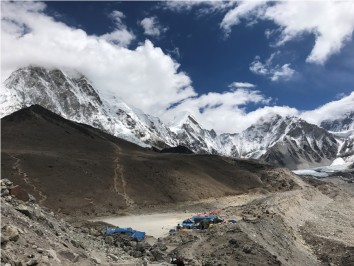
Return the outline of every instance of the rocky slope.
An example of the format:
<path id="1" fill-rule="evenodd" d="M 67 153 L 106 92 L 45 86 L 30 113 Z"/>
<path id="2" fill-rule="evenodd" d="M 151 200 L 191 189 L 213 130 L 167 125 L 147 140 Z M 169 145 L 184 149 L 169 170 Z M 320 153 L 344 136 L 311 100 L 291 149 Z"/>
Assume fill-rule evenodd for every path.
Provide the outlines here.
<path id="1" fill-rule="evenodd" d="M 1 188 L 1 265 L 95 265 L 99 264 L 110 265 L 120 265 L 128 263 L 131 265 L 142 265 L 141 259 L 135 259 L 125 252 L 122 248 L 106 244 L 103 238 L 102 233 L 93 227 L 81 226 L 77 228 L 65 221 L 60 216 L 45 208 L 37 204 L 33 196 L 26 202 L 20 200 L 15 196 L 18 186 L 6 179 L 1 179 Z"/>
<path id="2" fill-rule="evenodd" d="M 81 221 L 71 217 L 64 217 L 71 222 L 62 220 L 62 216 L 37 204 L 35 198 L 9 180 L 1 180 L 1 226 L 2 230 L 1 241 L 1 264 L 6 265 L 159 265 L 170 265 L 170 258 L 182 257 L 187 265 L 284 265 L 288 266 L 307 265 L 333 265 L 348 266 L 354 263 L 354 237 L 352 233 L 354 211 L 353 206 L 354 184 L 344 182 L 338 177 L 331 181 L 322 181 L 310 178 L 301 179 L 284 169 L 275 168 L 269 178 L 274 181 L 274 176 L 292 180 L 297 185 L 272 193 L 257 193 L 251 192 L 238 196 L 224 197 L 201 202 L 190 202 L 178 205 L 159 205 L 154 208 L 160 212 L 170 212 L 175 208 L 183 210 L 207 211 L 219 208 L 221 217 L 227 222 L 212 226 L 204 230 L 183 230 L 158 239 L 148 238 L 143 241 L 135 241 L 123 235 L 103 235 L 102 230 L 107 226 L 106 224 Z M 16 197 L 27 194 L 27 199 L 23 202 Z M 236 220 L 236 223 L 227 223 L 229 219 Z"/>

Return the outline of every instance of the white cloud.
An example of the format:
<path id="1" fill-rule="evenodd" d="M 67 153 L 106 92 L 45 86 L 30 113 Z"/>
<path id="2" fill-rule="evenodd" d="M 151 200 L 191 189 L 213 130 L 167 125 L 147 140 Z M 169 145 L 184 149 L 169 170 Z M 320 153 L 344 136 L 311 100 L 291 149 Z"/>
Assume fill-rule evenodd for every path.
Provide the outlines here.
<path id="1" fill-rule="evenodd" d="M 263 13 L 263 10 L 266 4 L 266 1 L 243 1 L 238 3 L 238 5 L 227 12 L 222 21 L 220 24 L 220 28 L 221 27 L 227 36 L 231 33 L 231 28 L 236 25 L 240 23 L 241 19 L 253 20 L 256 17 L 261 16 L 259 15 Z"/>
<path id="2" fill-rule="evenodd" d="M 319 125 L 323 120 L 330 119 L 337 119 L 343 117 L 344 114 L 348 112 L 354 111 L 354 92 L 351 93 L 351 94 L 340 99 L 335 101 L 330 102 L 314 110 L 308 111 L 304 111 L 301 115 L 302 118 L 307 121 L 311 123 Z"/>
<path id="3" fill-rule="evenodd" d="M 298 2 L 280 2 L 276 5 L 269 7 L 265 14 L 265 18 L 272 20 L 282 28 L 281 37 L 278 44 L 281 44 L 293 39 L 302 34 L 307 33 L 311 33 L 315 35 L 316 39 L 315 44 L 310 54 L 307 59 L 308 62 L 323 64 L 331 55 L 339 52 L 347 40 L 351 38 L 354 27 L 354 9 L 352 1 L 324 1 L 322 2 L 300 1 Z"/>
<path id="4" fill-rule="evenodd" d="M 112 32 L 100 36 L 101 38 L 118 45 L 126 47 L 131 43 L 131 41 L 135 39 L 135 35 L 132 32 L 128 31 L 126 25 L 122 22 L 125 17 L 125 16 L 121 11 L 115 10 L 110 15 L 113 20 L 114 20 L 116 27 L 116 29 Z"/>
<path id="5" fill-rule="evenodd" d="M 201 1 L 189 0 L 183 1 L 177 0 L 173 0 L 171 1 L 165 1 L 161 3 L 161 6 L 165 9 L 170 10 L 176 12 L 187 12 L 192 10 L 193 8 L 198 7 L 198 14 L 201 15 L 207 15 L 209 14 L 223 11 L 235 6 L 237 1 Z"/>
<path id="6" fill-rule="evenodd" d="M 285 64 L 280 67 L 274 68 L 276 69 L 271 70 L 272 74 L 271 79 L 273 81 L 277 81 L 281 79 L 286 80 L 291 78 L 295 72 L 290 66 L 290 64 Z"/>
<path id="7" fill-rule="evenodd" d="M 219 133 L 230 132 L 239 132 L 245 129 L 258 120 L 262 115 L 268 111 L 273 110 L 273 107 L 260 108 L 253 112 L 247 113 L 244 109 L 245 105 L 250 103 L 262 105 L 268 104 L 271 100 L 270 98 L 266 98 L 260 91 L 241 88 L 222 93 L 210 93 L 187 99 L 177 106 L 167 111 L 165 117 L 173 118 L 175 114 L 181 113 L 187 111 L 191 113 L 205 128 L 212 129 Z M 283 107 L 275 107 L 274 112 L 283 112 Z"/>
<path id="8" fill-rule="evenodd" d="M 2 23 L 1 34 L 2 38 L 1 55 L 2 81 L 16 68 L 26 66 L 30 64 L 48 67 L 73 68 L 88 76 L 103 95 L 113 95 L 123 98 L 127 103 L 140 108 L 145 112 L 159 116 L 173 103 L 183 100 L 196 94 L 191 86 L 191 80 L 185 73 L 178 71 L 179 65 L 159 48 L 154 46 L 150 41 L 146 41 L 134 50 L 127 49 L 120 43 L 107 41 L 110 32 L 102 36 L 89 35 L 83 30 L 73 28 L 55 20 L 44 13 L 45 4 L 41 3 L 11 2 L 2 2 Z M 113 13 L 118 24 L 124 16 L 119 13 Z"/>
<path id="9" fill-rule="evenodd" d="M 160 34 L 167 31 L 167 27 L 162 27 L 159 23 L 157 17 L 145 17 L 140 23 L 141 26 L 143 27 L 145 35 L 154 36 L 160 36 Z"/>
<path id="10" fill-rule="evenodd" d="M 240 23 L 241 19 L 250 20 L 262 19 L 263 20 L 271 20 L 279 26 L 280 36 L 276 44 L 281 45 L 302 35 L 309 33 L 315 35 L 315 44 L 311 52 L 307 58 L 307 62 L 322 64 L 326 62 L 330 56 L 340 51 L 347 41 L 351 39 L 354 28 L 354 9 L 352 1 L 281 1 L 266 5 L 264 1 L 245 1 L 240 3 L 226 13 L 220 25 L 226 34 L 230 33 L 232 27 Z M 274 32 L 266 31 L 268 37 L 275 36 Z"/>
<path id="11" fill-rule="evenodd" d="M 266 63 L 262 63 L 259 56 L 256 56 L 254 61 L 251 63 L 249 68 L 251 72 L 255 74 L 265 76 L 269 78 L 273 81 L 286 80 L 290 79 L 294 74 L 295 70 L 290 67 L 290 64 L 283 64 L 282 66 L 273 64 L 273 60 L 277 53 L 273 53 L 265 62 Z"/>
<path id="12" fill-rule="evenodd" d="M 230 86 L 227 87 L 232 88 L 253 88 L 257 86 L 253 84 L 248 82 L 234 82 L 228 85 Z"/>

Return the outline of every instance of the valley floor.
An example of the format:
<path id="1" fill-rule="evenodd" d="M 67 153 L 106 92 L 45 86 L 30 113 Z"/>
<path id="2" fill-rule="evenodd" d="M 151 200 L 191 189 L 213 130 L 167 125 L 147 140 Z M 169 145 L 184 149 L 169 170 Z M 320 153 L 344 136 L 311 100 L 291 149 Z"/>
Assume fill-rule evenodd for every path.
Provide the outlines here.
<path id="1" fill-rule="evenodd" d="M 7 262 L 14 266 L 17 259 L 24 265 L 34 260 L 41 265 L 70 265 L 74 264 L 89 265 L 142 265 L 146 264 L 167 265 L 172 257 L 182 256 L 187 265 L 329 265 L 354 265 L 354 184 L 346 182 L 338 177 L 331 177 L 323 181 L 307 177 L 298 177 L 294 175 L 294 179 L 299 187 L 293 190 L 273 193 L 256 191 L 246 194 L 215 199 L 208 199 L 195 202 L 187 202 L 176 205 L 163 205 L 146 208 L 129 210 L 124 218 L 135 217 L 135 226 L 139 227 L 139 216 L 141 226 L 157 223 L 156 227 L 161 229 L 158 234 L 152 231 L 154 236 L 164 236 L 159 238 L 148 237 L 143 243 L 135 243 L 118 238 L 111 238 L 100 235 L 97 229 L 104 228 L 104 224 L 90 223 L 74 220 L 69 224 L 55 215 L 35 204 L 23 203 L 15 199 L 2 198 L 2 263 Z M 218 224 L 206 230 L 186 230 L 168 235 L 165 234 L 173 223 L 188 218 L 191 214 L 220 208 L 222 219 L 237 219 L 237 224 Z M 149 227 L 135 229 L 145 230 L 149 233 Z M 158 224 L 158 217 L 165 217 Z M 29 210 L 30 216 L 26 212 L 22 209 Z"/>

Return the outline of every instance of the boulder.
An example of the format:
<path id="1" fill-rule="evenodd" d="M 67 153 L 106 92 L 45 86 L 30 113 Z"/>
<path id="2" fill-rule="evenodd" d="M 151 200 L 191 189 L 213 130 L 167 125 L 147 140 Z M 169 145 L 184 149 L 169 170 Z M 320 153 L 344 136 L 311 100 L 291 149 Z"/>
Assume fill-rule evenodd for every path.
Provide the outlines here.
<path id="1" fill-rule="evenodd" d="M 10 193 L 8 189 L 6 188 L 1 188 L 1 197 L 4 197 L 9 195 Z"/>
<path id="2" fill-rule="evenodd" d="M 230 245 L 232 245 L 237 248 L 238 246 L 239 248 L 239 244 L 237 240 L 235 239 L 230 239 L 229 242 Z"/>
<path id="3" fill-rule="evenodd" d="M 33 215 L 31 210 L 30 212 L 30 209 L 26 206 L 22 204 L 20 204 L 14 209 L 20 212 L 25 215 L 31 219 L 33 219 Z"/>
<path id="4" fill-rule="evenodd" d="M 58 263 L 59 263 L 61 262 L 58 257 L 56 251 L 52 249 L 50 249 L 46 251 L 48 253 L 48 257 L 51 258 Z"/>
<path id="5" fill-rule="evenodd" d="M 109 245 L 113 245 L 114 243 L 114 238 L 111 236 L 106 236 L 104 240 L 105 240 L 105 243 Z"/>
<path id="6" fill-rule="evenodd" d="M 10 241 L 12 241 L 16 242 L 19 238 L 19 232 L 18 228 L 12 225 L 5 225 L 2 229 L 2 233 L 4 238 L 6 238 Z"/>
<path id="7" fill-rule="evenodd" d="M 79 260 L 79 255 L 75 253 L 68 250 L 62 250 L 64 251 L 60 251 L 59 254 L 63 257 L 69 260 L 70 261 L 75 263 L 76 262 Z"/>
<path id="8" fill-rule="evenodd" d="M 38 265 L 38 260 L 34 258 L 32 259 L 31 259 L 28 261 L 26 263 L 27 266 L 33 266 Z"/>
<path id="9" fill-rule="evenodd" d="M 153 249 L 150 251 L 155 260 L 158 261 L 164 260 L 164 255 L 160 250 L 156 248 L 157 249 Z"/>
<path id="10" fill-rule="evenodd" d="M 29 197 L 28 201 L 31 203 L 36 203 L 36 199 L 33 195 L 29 194 L 28 195 L 28 199 Z"/>

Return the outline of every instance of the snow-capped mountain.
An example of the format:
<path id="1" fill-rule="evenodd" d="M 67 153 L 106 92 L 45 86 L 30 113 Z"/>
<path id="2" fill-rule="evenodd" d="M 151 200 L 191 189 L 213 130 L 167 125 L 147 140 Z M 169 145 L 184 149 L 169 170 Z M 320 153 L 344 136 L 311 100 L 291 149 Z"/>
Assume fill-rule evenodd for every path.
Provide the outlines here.
<path id="1" fill-rule="evenodd" d="M 323 128 L 331 132 L 337 139 L 340 144 L 338 151 L 338 157 L 343 158 L 347 162 L 354 162 L 354 111 L 345 113 L 342 117 L 335 119 L 327 119 L 322 121 L 320 125 Z"/>
<path id="2" fill-rule="evenodd" d="M 261 158 L 266 161 L 277 165 L 286 166 L 291 169 L 304 168 L 331 164 L 334 159 L 336 159 L 339 146 L 339 143 L 335 137 L 325 130 L 296 117 L 281 118 L 283 126 L 287 125 L 284 129 L 284 133 L 274 145 L 268 147 L 266 153 Z"/>
<path id="3" fill-rule="evenodd" d="M 183 112 L 177 117 L 173 121 L 170 125 L 170 129 L 175 133 L 178 140 L 179 144 L 187 147 L 196 152 L 201 153 L 220 154 L 221 147 L 218 136 L 214 130 L 207 130 L 202 127 L 191 114 L 187 112 Z"/>
<path id="4" fill-rule="evenodd" d="M 318 127 L 296 117 L 282 117 L 276 114 L 272 114 L 263 117 L 256 123 L 239 134 L 222 134 L 221 137 L 224 145 L 230 149 L 225 152 L 237 157 L 261 159 L 274 164 L 288 167 L 294 169 L 300 167 L 304 167 L 320 165 L 325 165 L 332 162 L 336 157 L 339 144 L 333 136 L 325 130 Z"/>
<path id="5" fill-rule="evenodd" d="M 312 167 L 331 164 L 334 159 L 341 156 L 346 160 L 354 157 L 354 134 L 342 132 L 329 132 L 324 128 L 340 130 L 353 128 L 353 117 L 354 111 L 341 119 L 334 121 L 325 120 L 321 125 L 323 129 L 296 117 L 282 117 L 276 114 L 270 114 L 261 118 L 253 125 L 240 133 L 234 134 L 226 133 L 219 135 L 213 130 L 207 130 L 190 114 L 186 112 L 180 114 L 168 125 L 164 124 L 160 119 L 144 113 L 139 109 L 129 106 L 121 99 L 112 96 L 102 95 L 85 76 L 75 72 L 55 69 L 51 70 L 32 66 L 18 69 L 2 85 L 2 92 L 0 96 L 0 116 L 2 117 L 20 109 L 34 104 L 38 104 L 68 119 L 96 127 L 116 136 L 146 147 L 154 146 L 160 148 L 182 145 L 197 153 L 217 154 L 226 156 L 261 159 L 274 164 L 288 167 L 292 169 Z"/>
<path id="6" fill-rule="evenodd" d="M 343 117 L 336 119 L 327 119 L 322 121 L 320 125 L 323 128 L 329 131 L 336 132 L 341 132 L 350 130 L 354 130 L 354 111 L 343 114 Z"/>
<path id="7" fill-rule="evenodd" d="M 78 73 L 64 71 L 56 69 L 50 70 L 39 67 L 29 66 L 31 67 L 21 68 L 16 71 L 4 82 L 0 99 L 0 116 L 2 117 L 15 111 L 34 104 L 38 104 L 68 119 L 93 126 L 103 130 L 111 134 L 135 143 L 142 146 L 149 146 L 153 145 L 159 147 L 173 146 L 177 145 L 176 139 L 173 133 L 158 118 L 145 114 L 141 111 L 126 104 L 120 99 L 112 97 L 110 98 L 103 98 L 86 77 Z"/>
<path id="8" fill-rule="evenodd" d="M 271 115 L 262 117 L 259 121 L 242 132 L 238 134 L 221 134 L 221 141 L 225 149 L 225 154 L 230 154 L 235 157 L 252 158 L 258 159 L 265 153 L 267 149 L 275 144 L 285 133 L 285 129 L 287 125 L 282 117 L 278 115 Z"/>

